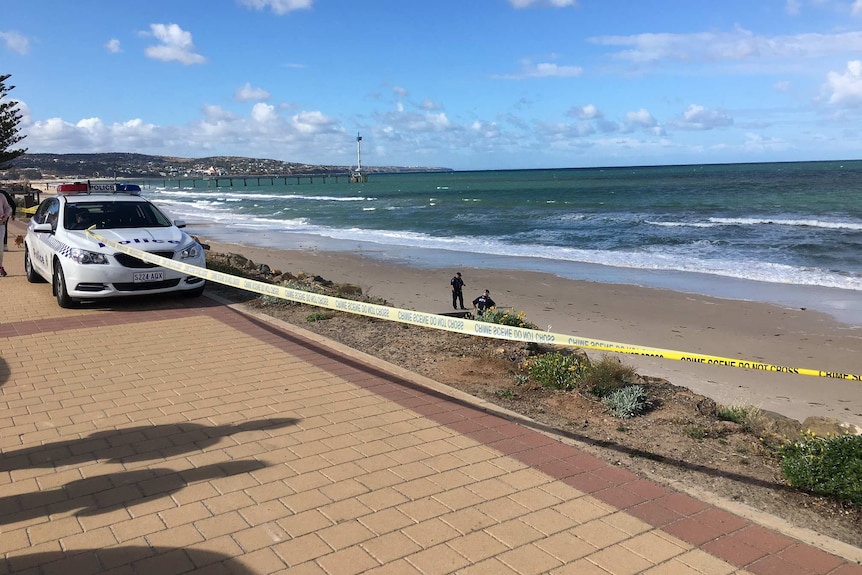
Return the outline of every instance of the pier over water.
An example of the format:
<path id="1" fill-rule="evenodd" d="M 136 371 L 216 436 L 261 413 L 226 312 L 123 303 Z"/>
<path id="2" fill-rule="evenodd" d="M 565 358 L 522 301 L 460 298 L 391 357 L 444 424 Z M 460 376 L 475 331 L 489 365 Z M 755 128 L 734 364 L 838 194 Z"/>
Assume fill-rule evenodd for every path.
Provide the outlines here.
<path id="1" fill-rule="evenodd" d="M 152 187 L 157 184 L 166 187 L 175 183 L 177 187 L 206 188 L 233 187 L 241 187 L 283 184 L 296 183 L 293 185 L 321 183 L 328 183 L 329 181 L 349 183 L 354 181 L 350 172 L 306 174 L 226 175 L 219 176 L 191 177 L 151 178 L 134 181 L 145 187 Z"/>

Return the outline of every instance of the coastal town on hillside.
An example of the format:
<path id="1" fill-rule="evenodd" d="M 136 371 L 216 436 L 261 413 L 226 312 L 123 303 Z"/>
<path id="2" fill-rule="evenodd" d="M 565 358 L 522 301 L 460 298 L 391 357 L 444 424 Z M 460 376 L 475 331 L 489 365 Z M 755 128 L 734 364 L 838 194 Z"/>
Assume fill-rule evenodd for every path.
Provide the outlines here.
<path id="1" fill-rule="evenodd" d="M 30 182 L 39 180 L 105 178 L 128 179 L 195 177 L 200 178 L 230 175 L 289 175 L 293 176 L 348 173 L 356 167 L 286 162 L 277 160 L 228 156 L 218 156 L 199 158 L 186 158 L 126 153 L 60 154 L 40 153 L 27 153 L 10 162 L 8 168 L 0 172 L 0 182 Z M 365 174 L 452 171 L 448 168 L 432 167 L 362 166 Z"/>

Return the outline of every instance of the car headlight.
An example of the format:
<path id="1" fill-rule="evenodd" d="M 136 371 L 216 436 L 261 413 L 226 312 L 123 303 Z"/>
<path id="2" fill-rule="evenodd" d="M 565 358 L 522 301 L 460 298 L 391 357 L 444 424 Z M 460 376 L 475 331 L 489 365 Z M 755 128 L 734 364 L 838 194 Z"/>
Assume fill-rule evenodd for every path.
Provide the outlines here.
<path id="1" fill-rule="evenodd" d="M 202 248 L 199 244 L 194 243 L 181 250 L 180 255 L 181 259 L 197 258 L 200 256 Z"/>
<path id="2" fill-rule="evenodd" d="M 74 248 L 70 251 L 69 255 L 71 259 L 79 264 L 107 264 L 109 263 L 106 255 L 101 253 L 88 251 L 82 249 Z"/>

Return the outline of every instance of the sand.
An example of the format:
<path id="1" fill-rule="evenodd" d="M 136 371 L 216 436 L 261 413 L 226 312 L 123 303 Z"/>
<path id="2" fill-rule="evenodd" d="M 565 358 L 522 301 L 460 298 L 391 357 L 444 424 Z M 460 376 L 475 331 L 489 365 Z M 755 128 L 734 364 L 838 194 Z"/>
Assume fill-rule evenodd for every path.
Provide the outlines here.
<path id="1" fill-rule="evenodd" d="M 266 249 L 242 245 L 213 242 L 203 238 L 213 251 L 238 253 L 278 270 L 316 274 L 334 282 L 358 284 L 366 293 L 386 299 L 393 306 L 440 314 L 452 311 L 449 281 L 456 271 L 461 271 L 466 285 L 464 291 L 467 304 L 487 287 L 497 304 L 525 312 L 528 320 L 547 330 L 568 335 L 801 368 L 862 375 L 862 329 L 840 323 L 828 315 L 801 309 L 788 309 L 767 304 L 715 298 L 642 287 L 571 280 L 544 273 L 463 268 L 430 270 L 395 264 L 343 252 Z M 643 375 L 662 377 L 729 406 L 745 405 L 773 411 L 800 421 L 810 416 L 825 416 L 862 426 L 862 382 L 706 365 L 626 354 L 617 356 Z M 590 357 L 600 357 L 603 352 L 592 351 Z"/>
<path id="2" fill-rule="evenodd" d="M 216 242 L 203 238 L 214 251 L 240 253 L 256 262 L 284 271 L 312 273 L 339 283 L 352 283 L 398 307 L 434 313 L 451 312 L 450 278 L 459 270 L 463 275 L 467 305 L 487 287 L 497 304 L 525 312 L 528 320 L 547 330 L 568 335 L 808 369 L 862 375 L 862 326 L 842 324 L 829 315 L 806 309 L 695 295 L 667 290 L 565 279 L 547 273 L 463 268 L 429 270 L 400 265 L 350 253 L 316 250 L 282 250 Z M 800 421 L 810 416 L 827 416 L 862 426 L 862 382 L 706 365 L 631 355 L 617 355 L 644 375 L 662 377 L 728 406 L 745 405 L 773 411 Z M 590 357 L 600 357 L 603 352 L 592 351 Z"/>

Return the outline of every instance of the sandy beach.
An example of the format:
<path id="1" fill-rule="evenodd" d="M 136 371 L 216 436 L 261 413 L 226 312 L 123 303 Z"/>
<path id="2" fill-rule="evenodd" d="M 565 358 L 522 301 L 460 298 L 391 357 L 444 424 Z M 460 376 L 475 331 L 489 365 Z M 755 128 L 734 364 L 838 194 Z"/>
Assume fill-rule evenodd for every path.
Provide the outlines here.
<path id="1" fill-rule="evenodd" d="M 707 297 L 665 290 L 564 279 L 547 273 L 462 268 L 454 269 L 419 269 L 343 252 L 315 250 L 281 250 L 215 242 L 202 238 L 214 251 L 238 253 L 278 270 L 319 275 L 331 281 L 357 284 L 368 294 L 384 298 L 393 306 L 433 313 L 451 312 L 450 279 L 457 270 L 463 273 L 467 303 L 487 288 L 498 305 L 513 307 L 542 329 L 570 335 L 803 368 L 862 375 L 862 329 L 840 323 L 828 315 L 804 309 L 789 309 L 766 304 Z M 862 426 L 862 382 L 704 365 L 631 355 L 618 356 L 644 375 L 662 377 L 726 405 L 748 405 L 776 412 L 800 421 L 818 414 Z M 603 352 L 589 352 L 594 358 Z"/>
<path id="2" fill-rule="evenodd" d="M 201 236 L 213 251 L 241 253 L 252 260 L 283 271 L 312 273 L 336 282 L 358 284 L 365 292 L 388 300 L 393 306 L 434 313 L 451 312 L 450 279 L 457 270 L 463 272 L 466 304 L 487 287 L 497 304 L 525 312 L 528 320 L 549 331 L 576 336 L 802 368 L 862 375 L 862 326 L 842 323 L 830 315 L 798 307 L 787 307 L 621 284 L 564 279 L 549 273 L 478 268 L 424 269 L 351 253 L 316 249 L 274 249 L 214 241 Z M 749 405 L 776 412 L 801 421 L 812 415 L 832 417 L 862 426 L 862 382 L 704 365 L 622 354 L 619 358 L 645 375 L 665 378 L 726 405 Z M 34 187 L 53 193 L 50 182 L 33 182 Z M 590 357 L 599 357 L 601 352 L 590 351 Z"/>

